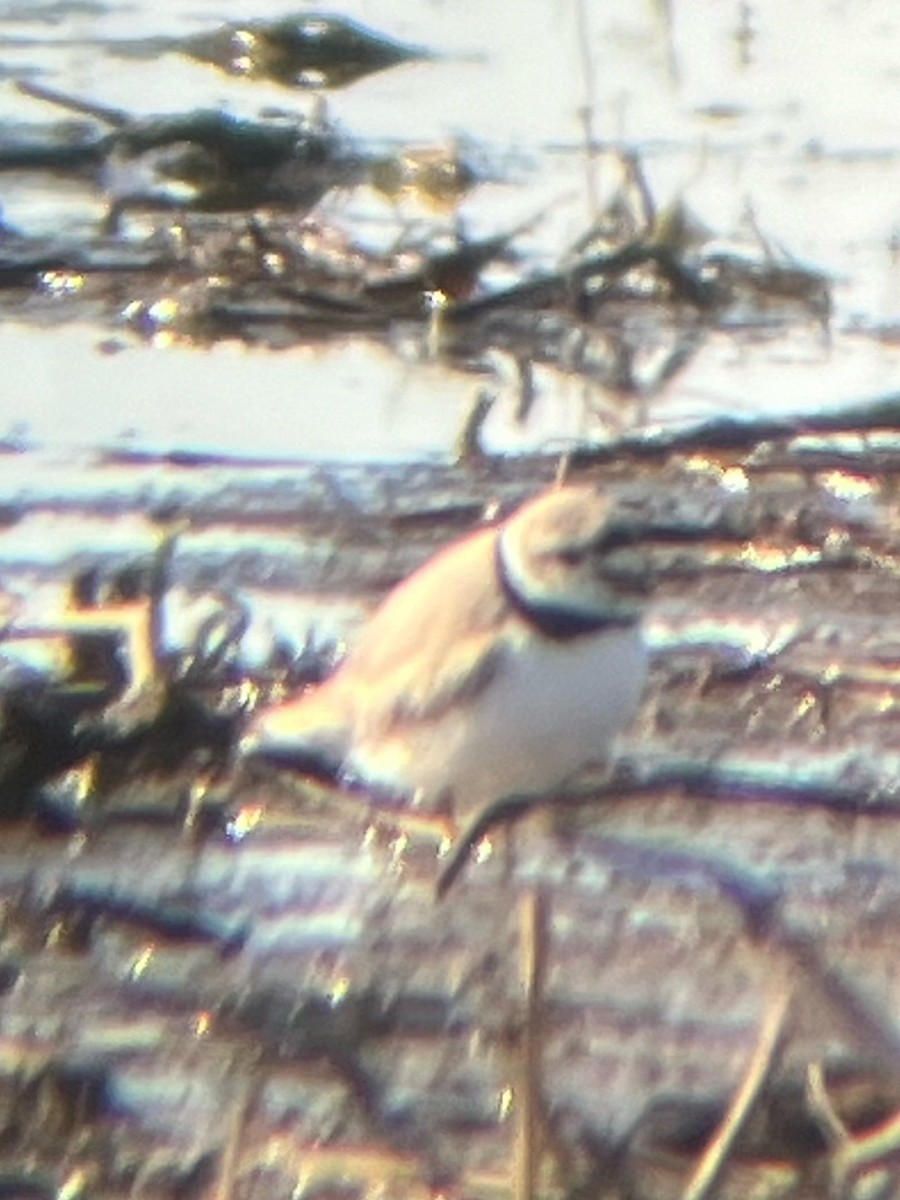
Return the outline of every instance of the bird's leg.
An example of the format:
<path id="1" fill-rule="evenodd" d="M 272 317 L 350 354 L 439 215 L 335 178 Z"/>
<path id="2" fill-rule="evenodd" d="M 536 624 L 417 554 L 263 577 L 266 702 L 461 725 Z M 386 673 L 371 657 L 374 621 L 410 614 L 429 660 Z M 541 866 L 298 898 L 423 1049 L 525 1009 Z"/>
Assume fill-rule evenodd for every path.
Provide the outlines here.
<path id="1" fill-rule="evenodd" d="M 436 899 L 443 899 L 464 868 L 478 843 L 496 826 L 508 826 L 542 802 L 547 797 L 531 795 L 517 795 L 492 802 L 480 810 L 456 840 L 438 878 L 436 885 Z"/>

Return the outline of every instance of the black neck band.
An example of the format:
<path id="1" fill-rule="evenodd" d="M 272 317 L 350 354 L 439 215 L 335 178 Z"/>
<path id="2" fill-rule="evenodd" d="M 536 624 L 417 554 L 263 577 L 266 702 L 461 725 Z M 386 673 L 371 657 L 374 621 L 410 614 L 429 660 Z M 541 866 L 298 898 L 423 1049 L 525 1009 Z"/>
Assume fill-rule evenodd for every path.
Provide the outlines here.
<path id="1" fill-rule="evenodd" d="M 516 588 L 509 575 L 504 559 L 500 537 L 497 538 L 495 555 L 497 575 L 506 598 L 516 613 L 524 619 L 535 629 L 555 641 L 568 641 L 585 635 L 618 628 L 627 628 L 636 624 L 638 620 L 637 616 L 609 614 L 601 615 L 550 603 L 542 604 L 530 603 Z"/>

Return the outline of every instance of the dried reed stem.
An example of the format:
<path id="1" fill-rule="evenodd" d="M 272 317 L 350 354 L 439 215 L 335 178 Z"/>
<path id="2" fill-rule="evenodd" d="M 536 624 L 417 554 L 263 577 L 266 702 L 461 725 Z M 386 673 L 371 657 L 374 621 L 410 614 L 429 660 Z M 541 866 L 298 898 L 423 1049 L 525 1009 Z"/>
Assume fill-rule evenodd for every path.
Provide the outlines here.
<path id="1" fill-rule="evenodd" d="M 777 1058 L 791 1001 L 792 989 L 789 985 L 783 985 L 770 1001 L 755 1050 L 743 1079 L 713 1138 L 706 1148 L 683 1194 L 683 1200 L 705 1200 L 712 1195 L 726 1165 L 739 1133 L 758 1098 Z"/>
<path id="2" fill-rule="evenodd" d="M 596 68 L 590 44 L 590 28 L 585 0 L 576 0 L 577 35 L 581 60 L 584 95 L 583 103 L 578 111 L 585 148 L 585 178 L 588 203 L 592 221 L 597 220 L 600 210 L 599 192 L 596 173 L 595 135 L 594 122 L 594 100 L 596 93 Z"/>
<path id="3" fill-rule="evenodd" d="M 517 1115 L 514 1192 L 515 1200 L 534 1200 L 542 1148 L 543 1098 L 541 1062 L 543 1042 L 543 997 L 546 969 L 547 945 L 547 900 L 541 892 L 535 889 L 523 895 L 520 905 L 520 967 L 524 993 L 524 1016 L 520 1040 L 519 1077 L 515 1107 Z"/>

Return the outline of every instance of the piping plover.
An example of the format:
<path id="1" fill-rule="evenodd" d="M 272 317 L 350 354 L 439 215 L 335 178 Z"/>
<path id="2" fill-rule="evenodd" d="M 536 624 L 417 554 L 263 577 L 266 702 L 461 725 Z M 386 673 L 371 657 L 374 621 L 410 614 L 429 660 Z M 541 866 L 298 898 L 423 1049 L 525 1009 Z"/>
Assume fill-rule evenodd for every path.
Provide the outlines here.
<path id="1" fill-rule="evenodd" d="M 244 754 L 303 769 L 314 761 L 373 792 L 412 799 L 423 809 L 469 819 L 474 811 L 501 797 L 517 792 L 538 793 L 558 785 L 580 768 L 603 760 L 614 737 L 634 716 L 644 685 L 648 658 L 640 623 L 646 600 L 647 585 L 640 572 L 615 570 L 616 552 L 633 537 L 616 517 L 615 502 L 591 485 L 572 484 L 541 494 L 499 524 L 478 530 L 442 550 L 388 595 L 343 663 L 326 682 L 296 699 L 261 713 L 241 744 Z"/>

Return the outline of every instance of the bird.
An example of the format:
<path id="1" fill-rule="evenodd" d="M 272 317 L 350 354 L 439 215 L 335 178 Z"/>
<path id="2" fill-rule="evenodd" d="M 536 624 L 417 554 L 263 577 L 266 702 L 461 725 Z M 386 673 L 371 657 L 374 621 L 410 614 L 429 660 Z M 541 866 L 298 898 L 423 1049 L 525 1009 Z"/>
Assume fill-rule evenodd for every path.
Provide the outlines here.
<path id="1" fill-rule="evenodd" d="M 478 528 L 440 551 L 389 593 L 332 676 L 299 696 L 257 712 L 240 745 L 244 758 L 308 771 L 313 762 L 343 784 L 404 800 L 422 811 L 464 821 L 504 795 L 547 792 L 589 764 L 604 762 L 615 737 L 637 713 L 650 658 L 641 626 L 650 588 L 644 571 L 624 568 L 620 551 L 635 542 L 634 523 L 618 519 L 615 500 L 592 483 L 571 482 L 543 492 L 502 521 Z"/>

